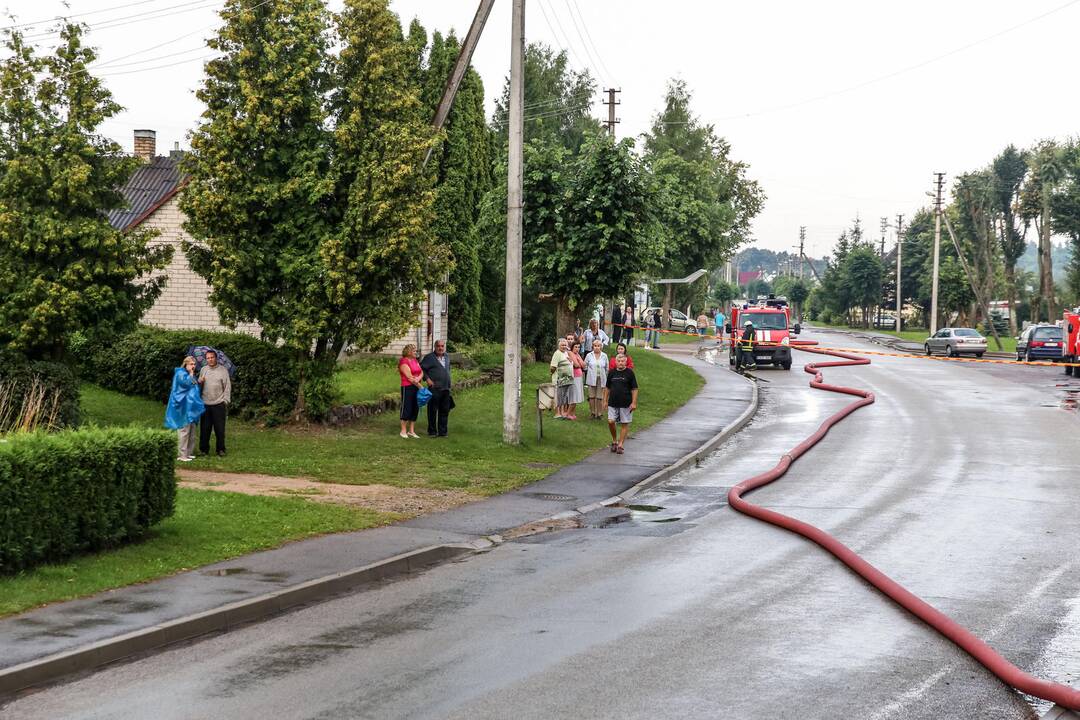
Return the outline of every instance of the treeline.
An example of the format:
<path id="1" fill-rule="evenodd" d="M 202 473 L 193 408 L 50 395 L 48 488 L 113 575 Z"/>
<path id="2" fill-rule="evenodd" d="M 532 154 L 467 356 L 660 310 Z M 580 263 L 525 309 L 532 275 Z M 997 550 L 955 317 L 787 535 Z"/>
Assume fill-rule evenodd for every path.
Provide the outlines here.
<path id="1" fill-rule="evenodd" d="M 958 176 L 950 183 L 949 202 L 943 209 L 940 253 L 938 322 L 974 325 L 987 323 L 979 297 L 987 303 L 997 300 L 1008 301 L 1010 330 L 1014 335 L 1023 321 L 1054 321 L 1063 309 L 1080 303 L 1080 142 L 1047 140 L 1022 150 L 1010 145 L 984 167 Z M 868 324 L 877 305 L 896 309 L 895 248 L 881 258 L 856 225 L 840 235 L 822 283 L 810 298 L 811 310 L 825 318 Z M 935 215 L 932 207 L 918 210 L 904 227 L 899 294 L 905 307 L 914 312 L 915 324 L 928 326 L 931 306 Z M 1033 242 L 1036 250 L 1036 272 L 1025 271 L 1021 260 Z M 1064 253 L 1051 242 L 1055 236 L 1064 239 L 1072 252 Z M 1064 268 L 1054 262 L 1064 255 L 1070 259 Z"/>
<path id="2" fill-rule="evenodd" d="M 416 20 L 405 30 L 386 0 L 348 0 L 334 13 L 323 0 L 227 0 L 197 96 L 205 106 L 183 165 L 190 178 L 179 200 L 193 241 L 182 248 L 193 270 L 208 281 L 211 301 L 226 324 L 259 323 L 266 340 L 291 350 L 300 369 L 297 410 L 312 402 L 322 407 L 334 390 L 332 369 L 342 347 L 379 350 L 415 322 L 417 305 L 432 288 L 448 292 L 451 343 L 502 339 L 506 201 L 505 195 L 508 81 L 491 120 L 485 118 L 483 80 L 469 69 L 443 131 L 433 133 L 430 123 L 460 46 L 455 33 L 429 32 Z M 525 84 L 524 343 L 546 349 L 556 331 L 601 298 L 626 297 L 647 274 L 679 275 L 718 264 L 743 242 L 764 195 L 722 138 L 692 114 L 687 86 L 673 80 L 643 142 L 613 139 L 589 113 L 599 90 L 589 72 L 572 69 L 565 54 L 534 43 L 526 49 Z M 0 344 L 34 357 L 65 357 L 73 332 L 115 334 L 132 327 L 160 293 L 168 252 L 152 248 L 153 232 L 118 233 L 101 214 L 124 203 L 118 192 L 137 164 L 99 133 L 100 124 L 121 110 L 90 68 L 96 53 L 82 44 L 83 25 L 62 21 L 61 45 L 51 57 L 39 58 L 16 29 L 5 32 L 8 57 L 0 62 L 0 305 Z"/>

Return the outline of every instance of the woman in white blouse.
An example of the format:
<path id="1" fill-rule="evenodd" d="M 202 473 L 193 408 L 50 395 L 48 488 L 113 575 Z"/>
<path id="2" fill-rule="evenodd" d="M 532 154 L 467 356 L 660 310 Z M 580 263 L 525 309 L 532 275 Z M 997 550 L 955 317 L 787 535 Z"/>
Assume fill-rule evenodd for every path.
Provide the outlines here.
<path id="1" fill-rule="evenodd" d="M 585 380 L 588 390 L 588 395 L 591 418 L 595 419 L 605 417 L 604 400 L 604 394 L 603 390 L 606 385 L 609 359 L 603 351 L 603 343 L 597 338 L 592 344 L 592 351 L 585 356 L 586 370 Z"/>

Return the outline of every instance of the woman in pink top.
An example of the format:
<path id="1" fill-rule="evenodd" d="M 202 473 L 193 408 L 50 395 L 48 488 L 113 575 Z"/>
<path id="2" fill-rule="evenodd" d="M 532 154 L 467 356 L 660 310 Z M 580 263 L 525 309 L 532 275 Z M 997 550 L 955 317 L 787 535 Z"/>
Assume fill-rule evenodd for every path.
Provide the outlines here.
<path id="1" fill-rule="evenodd" d="M 584 392 L 583 373 L 585 366 L 585 362 L 580 352 L 580 344 L 575 340 L 572 346 L 572 350 L 569 354 L 571 362 L 573 366 L 574 382 L 572 388 L 570 413 L 567 417 L 572 420 L 576 420 L 576 408 L 578 404 L 584 401 Z"/>
<path id="2" fill-rule="evenodd" d="M 400 437 L 405 438 L 416 438 L 420 437 L 415 433 L 415 425 L 419 412 L 419 405 L 417 399 L 417 394 L 421 385 L 422 372 L 416 357 L 416 346 L 408 343 L 402 350 L 402 356 L 398 364 L 398 368 L 401 381 L 401 389 L 400 414 L 401 428 Z"/>

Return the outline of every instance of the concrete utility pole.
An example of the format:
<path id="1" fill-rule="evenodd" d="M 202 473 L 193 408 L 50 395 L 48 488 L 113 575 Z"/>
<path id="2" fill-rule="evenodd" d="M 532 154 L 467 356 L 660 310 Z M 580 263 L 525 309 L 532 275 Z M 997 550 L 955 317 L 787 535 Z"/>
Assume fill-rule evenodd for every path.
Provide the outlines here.
<path id="1" fill-rule="evenodd" d="M 897 242 L 896 287 L 896 329 L 898 333 L 902 330 L 902 317 L 901 313 L 902 309 L 901 272 L 902 245 L 903 243 L 902 235 L 903 221 L 903 214 L 898 214 L 896 222 Z"/>
<path id="2" fill-rule="evenodd" d="M 804 271 L 805 267 L 804 262 L 805 258 L 804 251 L 806 232 L 806 226 L 800 226 L 799 233 L 799 271 L 798 276 L 801 281 L 804 277 Z"/>
<path id="3" fill-rule="evenodd" d="M 513 445 L 520 445 L 521 337 L 521 306 L 523 209 L 524 63 L 525 37 L 525 0 L 513 0 L 512 18 L 511 69 L 509 100 L 508 137 L 507 226 L 503 398 L 503 442 Z"/>
<path id="4" fill-rule="evenodd" d="M 930 335 L 936 334 L 938 327 L 938 306 L 939 284 L 942 200 L 944 177 L 945 173 L 935 172 L 936 179 L 935 183 L 936 187 L 935 202 L 935 232 L 933 258 L 931 311 L 930 324 Z"/>
<path id="5" fill-rule="evenodd" d="M 611 88 L 604 90 L 607 94 L 607 99 L 605 103 L 608 107 L 608 119 L 605 124 L 610 135 L 614 138 L 615 130 L 615 125 L 621 122 L 621 119 L 617 119 L 615 115 L 615 107 L 622 103 L 615 99 L 616 94 L 621 93 L 621 89 L 616 89 Z"/>
<path id="6" fill-rule="evenodd" d="M 881 237 L 879 254 L 882 264 L 884 260 L 884 250 L 885 240 L 888 224 L 888 217 L 881 217 L 880 220 Z M 877 327 L 881 327 L 882 323 L 883 303 L 879 300 L 878 304 L 877 321 Z"/>

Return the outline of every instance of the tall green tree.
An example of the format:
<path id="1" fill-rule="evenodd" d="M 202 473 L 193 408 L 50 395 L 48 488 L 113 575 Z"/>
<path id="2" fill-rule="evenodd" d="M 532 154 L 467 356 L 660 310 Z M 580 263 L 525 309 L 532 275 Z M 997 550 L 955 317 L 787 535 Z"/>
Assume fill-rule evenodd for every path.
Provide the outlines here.
<path id="1" fill-rule="evenodd" d="M 848 288 L 848 295 L 851 306 L 860 309 L 863 326 L 869 328 L 871 319 L 875 314 L 871 311 L 881 302 L 884 267 L 879 256 L 872 248 L 860 245 L 849 253 L 840 269 Z"/>
<path id="2" fill-rule="evenodd" d="M 470 67 L 463 78 L 444 128 L 444 139 L 430 161 L 429 168 L 435 175 L 434 232 L 437 243 L 448 246 L 454 258 L 454 268 L 450 275 L 448 332 L 451 341 L 467 344 L 481 338 L 481 261 L 477 226 L 482 198 L 492 185 L 492 138 L 484 116 L 484 86 L 478 73 Z M 446 37 L 435 31 L 432 38 L 423 75 L 423 96 L 427 112 L 434 114 L 460 50 L 460 45 L 452 33 Z M 414 27 L 410 32 L 410 43 L 419 31 Z"/>
<path id="3" fill-rule="evenodd" d="M 646 161 L 655 186 L 657 216 L 663 232 L 659 268 L 666 274 L 677 276 L 717 265 L 731 257 L 737 247 L 748 239 L 750 224 L 763 205 L 764 195 L 757 183 L 746 176 L 747 166 L 731 157 L 731 146 L 717 135 L 711 125 L 701 123 L 690 109 L 692 97 L 684 81 L 669 82 L 662 110 L 654 117 L 651 129 L 644 137 Z M 663 306 L 664 318 L 669 317 L 673 291 L 671 285 L 667 285 Z"/>
<path id="4" fill-rule="evenodd" d="M 18 31 L 6 31 L 3 41 L 8 56 L 0 62 L 0 344 L 32 358 L 64 359 L 69 335 L 78 330 L 112 335 L 132 327 L 160 294 L 165 277 L 150 275 L 168 265 L 172 248 L 147 244 L 157 233 L 143 229 L 124 233 L 111 227 L 103 212 L 126 205 L 118 189 L 125 183 L 140 161 L 123 155 L 119 146 L 97 133 L 101 123 L 121 110 L 89 67 L 97 57 L 95 51 L 82 44 L 83 25 L 65 22 L 59 28 L 59 43 L 51 55 L 39 56 Z"/>
<path id="5" fill-rule="evenodd" d="M 998 217 L 999 201 L 996 176 L 991 168 L 958 175 L 953 191 L 957 220 L 955 228 L 960 245 L 980 295 L 988 301 L 993 297 L 999 264 Z M 976 304 L 974 316 L 976 322 L 982 317 L 982 307 Z M 988 322 L 990 318 L 981 318 Z"/>
<path id="6" fill-rule="evenodd" d="M 1065 177 L 1065 154 L 1061 145 L 1051 140 L 1045 140 L 1031 150 L 1029 157 L 1030 170 L 1021 193 L 1021 205 L 1024 218 L 1034 222 L 1038 234 L 1039 286 L 1040 299 L 1039 307 L 1033 310 L 1033 319 L 1054 320 L 1057 316 L 1057 305 L 1054 287 L 1051 238 L 1053 230 L 1052 202 L 1056 190 Z"/>
<path id="7" fill-rule="evenodd" d="M 1064 155 L 1065 177 L 1061 187 L 1052 200 L 1052 209 L 1055 232 L 1068 236 L 1071 249 L 1071 254 L 1066 271 L 1066 289 L 1075 302 L 1080 298 L 1080 141 L 1071 141 L 1066 147 Z"/>
<path id="8" fill-rule="evenodd" d="M 188 169 L 192 177 L 182 200 L 188 230 L 197 242 L 186 249 L 193 269 L 208 280 L 211 300 L 226 322 L 258 322 L 268 340 L 281 341 L 296 352 L 302 371 L 296 414 L 320 415 L 333 397 L 333 362 L 348 343 L 367 350 L 379 349 L 415 322 L 415 310 L 426 289 L 439 286 L 451 266 L 449 251 L 433 241 L 431 180 L 421 167 L 425 153 L 436 141 L 422 107 L 409 47 L 386 0 L 348 0 L 333 22 L 340 54 L 331 56 L 331 19 L 321 0 L 272 0 L 254 5 L 241 0 L 229 0 L 221 14 L 225 23 L 209 45 L 223 56 L 210 62 L 198 97 L 208 106 L 194 135 Z"/>
<path id="9" fill-rule="evenodd" d="M 1026 249 L 1026 235 L 1028 224 L 1018 213 L 1021 189 L 1028 170 L 1026 155 L 1010 144 L 994 160 L 991 166 L 997 210 L 999 215 L 999 241 L 1003 265 L 1007 300 L 1010 308 L 1009 317 L 1010 334 L 1014 336 L 1018 334 L 1016 305 L 1018 292 L 1015 265 Z"/>

